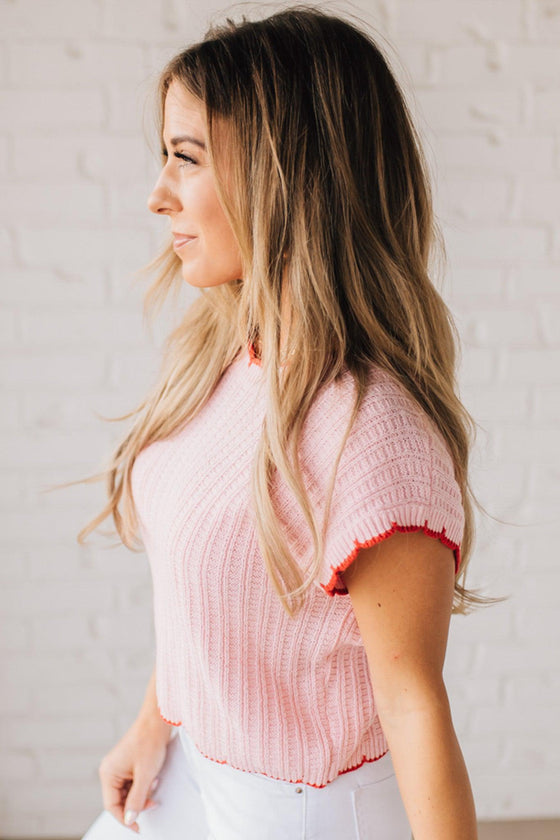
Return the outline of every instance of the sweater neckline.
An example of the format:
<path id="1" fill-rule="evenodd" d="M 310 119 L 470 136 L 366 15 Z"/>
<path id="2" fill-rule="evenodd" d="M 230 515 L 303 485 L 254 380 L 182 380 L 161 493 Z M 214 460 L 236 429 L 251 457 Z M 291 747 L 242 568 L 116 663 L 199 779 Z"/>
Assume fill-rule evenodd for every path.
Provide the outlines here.
<path id="1" fill-rule="evenodd" d="M 248 365 L 249 366 L 253 364 L 259 367 L 262 367 L 262 363 L 256 352 L 253 342 L 249 341 L 247 345 L 247 351 L 249 360 Z"/>
<path id="2" fill-rule="evenodd" d="M 253 342 L 248 341 L 247 346 L 248 366 L 254 365 L 260 368 L 262 367 L 262 362 L 261 358 L 257 354 Z M 286 362 L 279 366 L 282 368 L 286 367 L 287 362 Z"/>

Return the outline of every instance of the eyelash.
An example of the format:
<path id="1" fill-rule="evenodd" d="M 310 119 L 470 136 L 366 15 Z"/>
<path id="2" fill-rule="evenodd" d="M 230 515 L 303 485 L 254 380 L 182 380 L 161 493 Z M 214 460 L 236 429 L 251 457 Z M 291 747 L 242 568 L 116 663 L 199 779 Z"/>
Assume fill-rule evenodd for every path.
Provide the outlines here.
<path id="1" fill-rule="evenodd" d="M 175 157 L 190 163 L 196 165 L 197 162 L 191 157 L 178 152 L 173 152 Z M 162 151 L 162 158 L 168 158 L 168 154 L 166 151 Z M 185 164 L 180 164 L 178 168 L 182 168 Z"/>

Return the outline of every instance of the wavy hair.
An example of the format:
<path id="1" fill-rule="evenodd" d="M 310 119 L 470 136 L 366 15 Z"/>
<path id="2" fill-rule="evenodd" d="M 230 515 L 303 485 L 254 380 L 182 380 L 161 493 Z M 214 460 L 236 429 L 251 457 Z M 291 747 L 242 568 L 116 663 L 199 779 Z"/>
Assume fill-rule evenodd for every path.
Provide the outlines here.
<path id="1" fill-rule="evenodd" d="M 435 423 L 450 450 L 466 514 L 461 566 L 455 578 L 453 612 L 465 612 L 500 599 L 487 598 L 463 586 L 473 542 L 473 501 L 480 509 L 468 483 L 468 461 L 476 425 L 458 397 L 455 368 L 459 338 L 451 314 L 430 277 L 430 262 L 437 244 L 443 257 L 446 251 L 433 212 L 428 167 L 403 94 L 382 51 L 371 36 L 347 20 L 306 5 L 296 5 L 254 22 L 245 18 L 212 26 L 202 40 L 172 57 L 159 76 L 155 93 L 161 142 L 165 99 L 170 83 L 175 80 L 206 106 L 208 148 L 218 195 L 239 244 L 244 277 L 202 290 L 167 338 L 155 387 L 134 411 L 112 420 L 135 419 L 103 472 L 84 480 L 106 479 L 109 499 L 102 511 L 77 534 L 79 543 L 111 514 L 122 543 L 136 551 L 138 521 L 131 489 L 131 469 L 141 449 L 170 435 L 203 408 L 228 365 L 250 344 L 259 349 L 268 394 L 265 420 L 252 467 L 251 488 L 259 542 L 267 571 L 287 613 L 293 617 L 319 570 L 336 471 L 342 450 L 363 398 L 372 363 L 391 373 Z M 298 446 L 305 417 L 319 388 L 339 378 L 347 368 L 356 385 L 356 397 L 344 440 L 333 465 L 322 524 L 318 522 L 306 491 L 298 461 Z M 270 496 L 271 478 L 278 469 L 298 500 L 313 538 L 314 555 L 305 580 L 300 564 L 291 556 Z M 182 281 L 181 262 L 169 241 L 143 271 L 158 272 L 144 299 L 144 312 L 153 312 Z M 290 283 L 288 354 L 297 350 L 298 365 L 283 366 L 280 340 L 282 289 Z"/>

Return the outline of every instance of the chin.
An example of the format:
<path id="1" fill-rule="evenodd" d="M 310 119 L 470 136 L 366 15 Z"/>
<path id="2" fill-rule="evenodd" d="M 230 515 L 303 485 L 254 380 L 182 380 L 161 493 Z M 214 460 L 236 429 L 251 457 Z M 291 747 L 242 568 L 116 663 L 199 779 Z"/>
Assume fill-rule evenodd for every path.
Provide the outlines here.
<path id="1" fill-rule="evenodd" d="M 185 282 L 186 282 L 193 287 L 198 288 L 212 288 L 216 286 L 222 285 L 229 281 L 225 280 L 220 280 L 213 282 L 210 281 L 206 278 L 199 278 L 184 277 Z"/>
<path id="2" fill-rule="evenodd" d="M 200 265 L 195 268 L 191 262 L 185 260 L 182 265 L 182 275 L 184 280 L 190 285 L 197 288 L 210 288 L 234 282 L 238 280 L 240 276 L 240 268 L 237 266 L 223 272 L 216 273 L 216 265 L 209 266 L 207 271 L 201 270 Z"/>

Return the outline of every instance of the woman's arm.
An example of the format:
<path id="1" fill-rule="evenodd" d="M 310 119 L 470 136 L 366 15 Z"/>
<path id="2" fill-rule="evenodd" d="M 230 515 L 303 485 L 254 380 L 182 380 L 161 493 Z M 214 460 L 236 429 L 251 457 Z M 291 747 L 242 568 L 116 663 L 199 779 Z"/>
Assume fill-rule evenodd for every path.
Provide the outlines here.
<path id="1" fill-rule="evenodd" d="M 442 674 L 450 622 L 454 582 L 454 559 L 452 551 L 438 540 L 420 532 L 398 532 L 377 545 L 361 550 L 351 565 L 341 575 L 348 590 L 367 656 L 376 703 L 382 727 L 388 742 L 399 787 L 415 840 L 477 840 L 476 812 L 467 771 L 454 729 Z"/>

